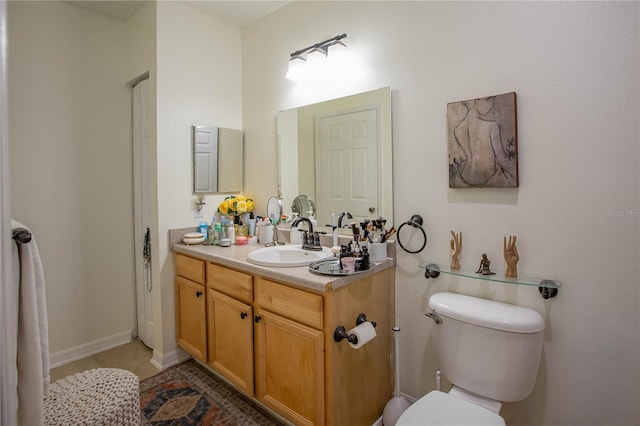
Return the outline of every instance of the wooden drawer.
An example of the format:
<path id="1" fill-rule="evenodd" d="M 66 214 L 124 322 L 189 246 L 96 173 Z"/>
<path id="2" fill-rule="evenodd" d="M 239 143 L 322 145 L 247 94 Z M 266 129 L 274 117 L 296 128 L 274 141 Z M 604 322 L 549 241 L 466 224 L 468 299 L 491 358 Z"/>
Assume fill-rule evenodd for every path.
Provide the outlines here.
<path id="1" fill-rule="evenodd" d="M 252 276 L 247 274 L 223 267 L 212 263 L 207 263 L 207 286 L 234 298 L 250 304 L 253 300 L 253 293 Z"/>
<path id="2" fill-rule="evenodd" d="M 205 283 L 205 262 L 201 260 L 196 259 L 177 253 L 175 255 L 175 274 L 204 285 Z"/>
<path id="3" fill-rule="evenodd" d="M 293 320 L 310 326 L 319 329 L 323 329 L 323 300 L 321 296 L 276 283 L 262 278 L 256 278 L 256 302 L 260 308 L 276 313 Z"/>

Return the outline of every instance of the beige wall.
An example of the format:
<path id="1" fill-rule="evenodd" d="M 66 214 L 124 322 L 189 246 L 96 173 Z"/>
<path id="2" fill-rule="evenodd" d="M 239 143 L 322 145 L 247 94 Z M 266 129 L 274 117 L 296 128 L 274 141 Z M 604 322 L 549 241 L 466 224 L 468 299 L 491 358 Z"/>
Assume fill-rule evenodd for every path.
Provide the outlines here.
<path id="1" fill-rule="evenodd" d="M 59 2 L 9 2 L 9 106 L 12 216 L 32 228 L 37 240 L 46 276 L 50 347 L 52 353 L 102 338 L 131 331 L 135 322 L 134 278 L 132 237 L 131 96 L 127 85 L 126 46 L 123 24 Z"/>
<path id="2" fill-rule="evenodd" d="M 173 267 L 167 240 L 167 229 L 194 225 L 202 219 L 194 219 L 191 172 L 191 124 L 196 123 L 241 129 L 241 29 L 176 1 L 150 2 L 124 23 L 60 2 L 10 2 L 9 28 L 11 181 L 13 217 L 32 227 L 43 259 L 47 284 L 50 352 L 80 351 L 89 344 L 131 331 L 136 327 L 134 286 L 131 118 L 131 90 L 126 83 L 149 71 L 153 123 L 152 138 L 156 141 L 152 174 L 157 186 L 150 188 L 153 212 L 154 306 L 156 352 L 161 356 L 175 351 Z M 223 195 L 207 195 L 203 215 L 209 222 Z"/>
<path id="3" fill-rule="evenodd" d="M 435 387 L 436 360 L 431 335 L 433 324 L 424 314 L 431 293 L 453 291 L 529 306 L 541 313 L 546 320 L 545 345 L 536 387 L 527 401 L 506 404 L 502 411 L 509 425 L 624 425 L 637 423 L 639 412 L 639 223 L 639 88 L 639 3 L 609 2 L 296 2 L 243 29 L 243 115 L 247 145 L 247 191 L 260 201 L 276 192 L 276 170 L 259 165 L 276 161 L 275 116 L 279 110 L 385 86 L 393 88 L 394 186 L 396 226 L 416 212 L 423 215 L 430 243 L 419 256 L 398 252 L 396 279 L 397 321 L 402 330 L 401 360 L 402 392 L 417 398 Z M 520 168 L 520 189 L 453 190 L 448 188 L 446 103 L 508 92 L 517 91 Z M 475 267 L 485 251 L 497 269 L 503 269 L 502 236 L 517 234 L 521 274 L 558 278 L 565 283 L 558 297 L 544 302 L 536 289 L 447 277 L 426 281 L 418 265 L 430 261 L 448 261 L 450 230 L 464 231 L 462 262 Z M 349 52 L 361 67 L 359 77 L 328 84 L 300 85 L 284 79 L 289 53 L 345 31 Z"/>
<path id="4" fill-rule="evenodd" d="M 205 219 L 194 219 L 194 204 L 195 198 L 192 194 L 191 124 L 201 124 L 236 129 L 242 129 L 241 94 L 241 35 L 240 28 L 203 13 L 178 2 L 157 2 L 157 12 L 158 79 L 157 83 L 158 181 L 159 263 L 161 270 L 161 305 L 155 307 L 162 320 L 162 344 L 155 348 L 164 354 L 176 350 L 175 325 L 173 258 L 168 246 L 167 233 L 169 229 L 195 225 L 201 220 L 211 221 L 213 214 L 224 195 L 209 195 L 205 197 L 206 204 L 202 211 Z"/>

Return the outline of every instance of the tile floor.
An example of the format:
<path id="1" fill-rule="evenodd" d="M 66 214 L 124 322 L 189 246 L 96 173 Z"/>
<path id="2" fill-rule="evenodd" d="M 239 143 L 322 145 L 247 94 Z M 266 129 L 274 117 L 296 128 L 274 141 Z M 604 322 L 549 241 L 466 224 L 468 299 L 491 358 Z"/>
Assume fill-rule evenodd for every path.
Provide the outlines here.
<path id="1" fill-rule="evenodd" d="M 143 380 L 156 374 L 160 371 L 149 362 L 152 356 L 152 350 L 144 345 L 140 340 L 134 340 L 128 343 L 96 354 L 55 368 L 50 371 L 51 381 L 52 382 L 78 372 L 96 368 L 119 368 L 131 371 L 135 374 L 142 380 Z"/>

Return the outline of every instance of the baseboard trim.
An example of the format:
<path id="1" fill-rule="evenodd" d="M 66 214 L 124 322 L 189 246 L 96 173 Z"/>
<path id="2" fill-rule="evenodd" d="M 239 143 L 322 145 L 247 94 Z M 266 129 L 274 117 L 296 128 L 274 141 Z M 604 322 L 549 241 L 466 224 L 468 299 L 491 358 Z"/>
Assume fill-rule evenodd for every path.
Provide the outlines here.
<path id="1" fill-rule="evenodd" d="M 95 354 L 124 344 L 129 343 L 132 339 L 132 330 L 128 330 L 122 332 L 86 343 L 70 348 L 50 354 L 49 357 L 50 368 L 55 368 L 66 364 Z"/>
<path id="2" fill-rule="evenodd" d="M 178 364 L 187 360 L 191 358 L 190 354 L 179 348 L 175 350 L 167 353 L 161 353 L 156 350 L 153 351 L 153 355 L 150 361 L 152 365 L 153 365 L 160 370 L 163 370 L 172 366 Z"/>

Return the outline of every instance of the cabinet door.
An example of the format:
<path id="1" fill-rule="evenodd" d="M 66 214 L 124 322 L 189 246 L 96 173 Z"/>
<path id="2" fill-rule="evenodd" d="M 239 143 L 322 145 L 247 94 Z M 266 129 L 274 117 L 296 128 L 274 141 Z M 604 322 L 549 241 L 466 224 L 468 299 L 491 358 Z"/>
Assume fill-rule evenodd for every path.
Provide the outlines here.
<path id="1" fill-rule="evenodd" d="M 248 305 L 209 288 L 207 292 L 209 365 L 225 377 L 248 395 L 253 396 L 254 389 L 253 364 L 253 320 L 252 307 Z"/>
<path id="2" fill-rule="evenodd" d="M 206 309 L 205 286 L 176 275 L 177 337 L 178 343 L 183 349 L 204 362 L 206 362 L 207 358 Z"/>
<path id="3" fill-rule="evenodd" d="M 325 420 L 324 393 L 324 347 L 323 332 L 260 309 L 255 317 L 256 349 L 256 388 L 257 398 L 263 403 L 298 425 L 323 425 Z"/>

